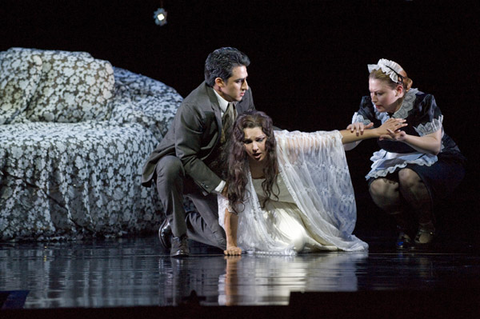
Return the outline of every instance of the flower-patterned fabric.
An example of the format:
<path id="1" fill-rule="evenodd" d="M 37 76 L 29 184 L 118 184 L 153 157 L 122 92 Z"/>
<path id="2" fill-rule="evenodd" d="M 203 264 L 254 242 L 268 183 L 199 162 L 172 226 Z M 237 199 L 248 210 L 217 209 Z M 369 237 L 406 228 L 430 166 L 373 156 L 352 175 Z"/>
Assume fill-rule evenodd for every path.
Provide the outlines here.
<path id="1" fill-rule="evenodd" d="M 9 123 L 20 114 L 25 111 L 36 89 L 41 76 L 42 66 L 42 60 L 38 54 L 30 54 L 32 52 L 8 50 L 10 51 L 0 52 L 0 125 Z"/>
<path id="2" fill-rule="evenodd" d="M 24 118 L 17 124 L 0 125 L 0 240 L 31 240 L 77 239 L 82 237 L 103 236 L 108 237 L 153 232 L 157 230 L 164 217 L 155 187 L 147 188 L 141 186 L 141 173 L 144 162 L 165 134 L 182 100 L 181 96 L 172 88 L 159 81 L 125 70 L 113 67 L 115 82 L 114 93 L 110 102 L 111 110 L 104 120 L 92 119 L 72 123 L 50 122 L 30 122 Z M 69 59 L 62 57 L 68 68 L 72 67 Z"/>
<path id="3" fill-rule="evenodd" d="M 114 77 L 112 65 L 107 61 L 95 59 L 87 52 L 74 52 L 17 48 L 12 48 L 5 52 L 21 53 L 25 56 L 31 55 L 40 56 L 42 63 L 42 67 L 40 79 L 28 106 L 27 112 L 16 118 L 14 123 L 30 121 L 74 123 L 87 120 L 105 120 L 111 111 L 109 102 L 113 96 L 114 86 Z"/>

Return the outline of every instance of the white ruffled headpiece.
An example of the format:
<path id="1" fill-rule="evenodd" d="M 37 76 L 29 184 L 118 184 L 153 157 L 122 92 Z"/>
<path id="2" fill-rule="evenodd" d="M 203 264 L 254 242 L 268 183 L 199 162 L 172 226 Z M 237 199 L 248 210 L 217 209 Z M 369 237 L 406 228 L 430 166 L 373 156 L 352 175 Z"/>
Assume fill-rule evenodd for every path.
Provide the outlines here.
<path id="1" fill-rule="evenodd" d="M 400 65 L 393 61 L 381 58 L 377 63 L 378 64 L 368 64 L 368 69 L 369 73 L 370 73 L 375 70 L 381 69 L 383 73 L 384 73 L 389 76 L 392 81 L 396 83 L 401 83 L 402 81 L 402 74 L 401 76 L 402 70 L 404 73 L 404 71 Z"/>

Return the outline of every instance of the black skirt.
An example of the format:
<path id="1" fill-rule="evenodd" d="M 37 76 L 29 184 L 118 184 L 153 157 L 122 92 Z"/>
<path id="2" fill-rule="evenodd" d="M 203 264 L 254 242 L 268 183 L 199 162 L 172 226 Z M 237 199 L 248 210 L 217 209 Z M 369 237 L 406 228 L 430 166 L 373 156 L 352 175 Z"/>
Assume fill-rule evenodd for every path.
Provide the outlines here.
<path id="1" fill-rule="evenodd" d="M 449 196 L 461 182 L 464 178 L 465 174 L 466 160 L 464 156 L 459 152 L 443 152 L 438 154 L 438 161 L 431 166 L 412 164 L 408 164 L 405 168 L 411 169 L 417 173 L 427 188 L 430 194 L 432 207 L 441 200 Z M 404 168 L 399 168 L 395 171 L 387 175 L 386 178 L 398 181 L 398 171 Z M 371 178 L 367 181 L 369 185 L 377 178 Z"/>

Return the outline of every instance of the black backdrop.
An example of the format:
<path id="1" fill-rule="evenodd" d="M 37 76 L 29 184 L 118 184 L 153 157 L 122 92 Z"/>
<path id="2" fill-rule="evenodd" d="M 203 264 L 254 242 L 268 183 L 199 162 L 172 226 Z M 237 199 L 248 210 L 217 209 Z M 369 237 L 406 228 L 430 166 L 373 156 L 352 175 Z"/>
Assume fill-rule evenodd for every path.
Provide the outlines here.
<path id="1" fill-rule="evenodd" d="M 362 96 L 368 93 L 366 65 L 382 58 L 394 59 L 405 68 L 419 89 L 434 94 L 445 116 L 444 125 L 447 133 L 455 139 L 469 160 L 468 176 L 456 197 L 468 203 L 461 215 L 478 219 L 478 136 L 479 38 L 480 6 L 477 1 L 405 1 L 357 0 L 353 1 L 299 0 L 286 1 L 256 0 L 231 1 L 227 0 L 114 0 L 108 1 L 74 0 L 0 0 L 0 51 L 14 46 L 91 52 L 94 57 L 109 60 L 112 64 L 159 80 L 175 88 L 184 97 L 203 80 L 203 62 L 210 51 L 221 46 L 234 46 L 248 54 L 252 62 L 249 68 L 249 84 L 253 89 L 256 108 L 266 111 L 280 127 L 292 130 L 328 130 L 346 127 Z M 372 216 L 367 211 L 374 209 L 369 201 L 363 177 L 369 169 L 369 158 L 375 146 L 374 141 L 367 141 L 354 151 L 348 152 L 348 158 L 359 203 L 363 205 L 358 214 Z M 154 23 L 153 12 L 162 5 L 168 12 L 168 24 L 160 28 Z M 452 207 L 448 209 L 452 216 L 459 212 Z"/>

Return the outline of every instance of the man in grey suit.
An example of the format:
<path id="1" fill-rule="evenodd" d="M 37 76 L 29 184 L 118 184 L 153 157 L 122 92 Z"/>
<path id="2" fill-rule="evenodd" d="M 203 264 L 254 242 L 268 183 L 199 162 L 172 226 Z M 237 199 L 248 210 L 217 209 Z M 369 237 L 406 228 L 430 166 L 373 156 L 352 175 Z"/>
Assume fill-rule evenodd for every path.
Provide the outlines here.
<path id="1" fill-rule="evenodd" d="M 221 166 L 226 162 L 222 157 L 222 149 L 229 135 L 225 130 L 225 122 L 234 119 L 236 115 L 255 109 L 251 92 L 247 83 L 247 67 L 251 62 L 245 54 L 234 48 L 224 47 L 211 52 L 205 61 L 205 81 L 186 97 L 177 111 L 174 121 L 163 139 L 148 159 L 143 169 L 142 184 L 149 187 L 152 182 L 156 183 L 158 193 L 167 217 L 159 229 L 160 242 L 165 250 L 170 249 L 170 255 L 176 257 L 189 256 L 188 238 L 222 249 L 226 248 L 225 232 L 218 222 L 217 194 L 222 192 L 225 183 L 222 177 L 225 169 Z M 186 213 L 182 203 L 184 194 L 191 199 L 200 214 L 193 212 Z"/>

